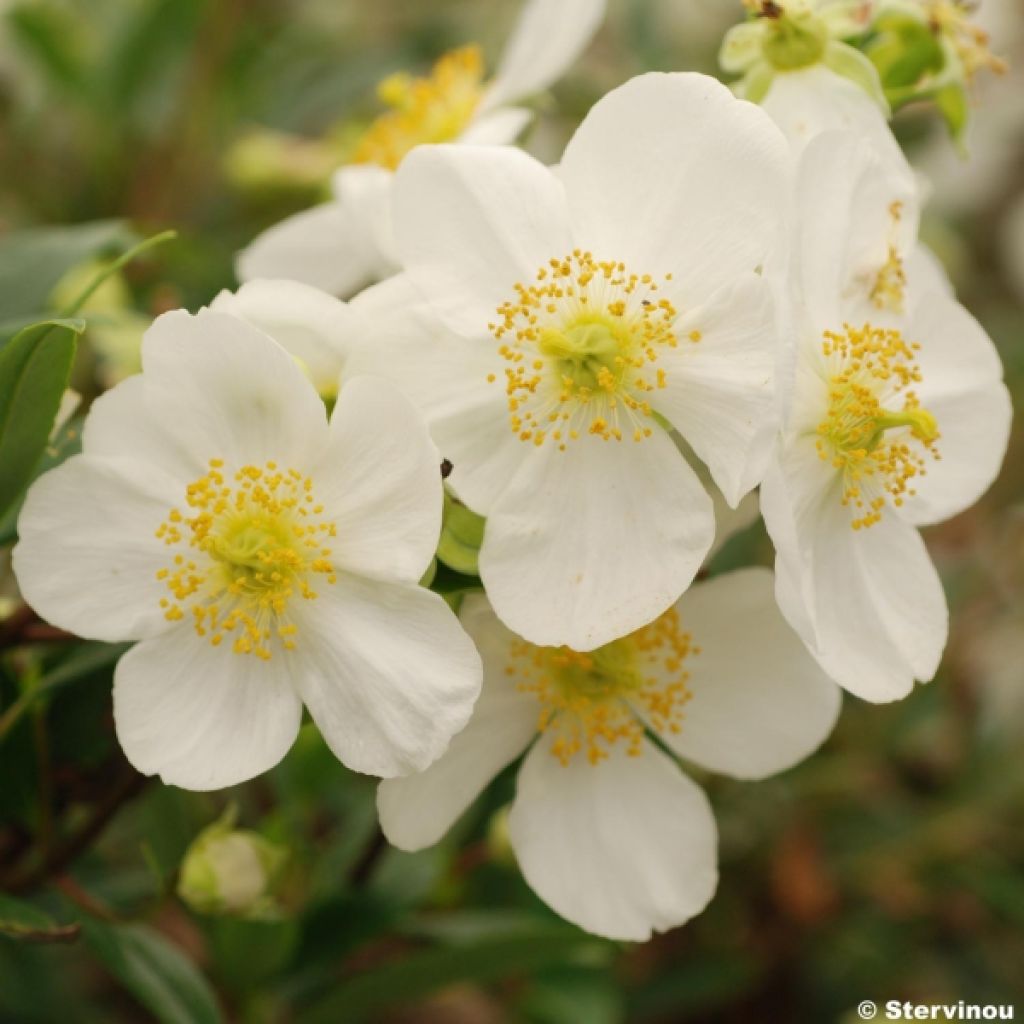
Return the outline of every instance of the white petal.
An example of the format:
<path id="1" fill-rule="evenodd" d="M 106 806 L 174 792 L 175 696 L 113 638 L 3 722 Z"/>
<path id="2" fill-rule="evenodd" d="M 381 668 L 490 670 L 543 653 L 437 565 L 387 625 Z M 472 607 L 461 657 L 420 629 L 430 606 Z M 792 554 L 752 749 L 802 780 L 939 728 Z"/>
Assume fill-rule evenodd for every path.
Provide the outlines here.
<path id="1" fill-rule="evenodd" d="M 672 275 L 671 294 L 683 313 L 707 301 L 716 290 L 777 259 L 786 245 L 784 219 L 791 192 L 788 148 L 777 129 L 758 107 L 736 99 L 726 87 L 710 77 L 696 74 L 648 74 L 634 79 L 607 95 L 591 110 L 567 148 L 561 166 L 577 244 L 594 252 L 596 258 L 623 261 L 633 274 Z"/>
<path id="2" fill-rule="evenodd" d="M 459 618 L 477 645 L 484 664 L 484 686 L 468 726 L 454 738 L 446 753 L 423 773 L 385 781 L 378 787 L 378 807 L 382 829 L 392 844 L 406 850 L 416 850 L 436 843 L 490 782 L 504 768 L 522 753 L 538 729 L 538 704 L 531 696 L 521 693 L 505 670 L 511 662 L 510 646 L 517 640 L 498 620 L 481 593 L 466 597 Z"/>
<path id="3" fill-rule="evenodd" d="M 869 302 L 880 272 L 889 259 L 891 247 L 905 260 L 914 249 L 919 221 L 917 186 L 908 164 L 897 166 L 883 159 L 869 137 L 846 131 L 827 131 L 811 140 L 800 158 L 797 189 L 800 231 L 798 245 L 801 297 L 809 308 L 807 317 L 817 325 L 828 323 L 837 300 Z"/>
<path id="4" fill-rule="evenodd" d="M 997 478 L 1007 449 L 1013 414 L 1011 399 L 1002 379 L 1002 366 L 993 342 L 967 310 L 947 294 L 932 292 L 920 296 L 907 330 L 908 337 L 922 345 L 917 357 L 923 380 L 916 389 L 923 406 L 934 415 L 940 428 L 939 461 L 929 460 L 926 474 L 915 482 L 917 494 L 908 499 L 901 513 L 918 526 L 943 521 L 973 505 Z"/>
<path id="5" fill-rule="evenodd" d="M 284 757 L 297 736 L 303 710 L 288 673 L 295 667 L 277 656 L 268 662 L 234 652 L 230 644 L 214 647 L 195 633 L 190 622 L 162 635 L 145 641 L 126 653 L 117 666 L 114 682 L 114 715 L 118 738 L 130 763 L 145 775 L 159 775 L 165 783 L 193 790 L 215 790 L 242 783 L 272 768 Z"/>
<path id="6" fill-rule="evenodd" d="M 677 604 L 681 627 L 700 650 L 686 659 L 691 699 L 686 703 L 680 733 L 662 735 L 666 743 L 681 756 L 711 770 L 746 779 L 763 778 L 790 768 L 817 749 L 833 729 L 840 707 L 840 690 L 824 673 L 782 617 L 775 602 L 773 574 L 764 569 L 750 567 L 693 586 Z M 667 675 L 660 661 L 656 670 Z"/>
<path id="7" fill-rule="evenodd" d="M 471 337 L 486 337 L 500 304 L 515 297 L 514 284 L 534 280 L 537 271 L 552 259 L 566 256 L 572 250 L 562 185 L 550 169 L 513 147 L 461 146 L 420 146 L 407 157 L 396 176 L 395 217 L 400 257 L 416 284 L 452 328 Z"/>
<path id="8" fill-rule="evenodd" d="M 202 475 L 208 469 L 205 458 L 190 451 L 181 442 L 173 422 L 156 416 L 149 400 L 145 379 L 141 373 L 126 379 L 97 398 L 90 407 L 83 429 L 83 452 L 88 455 L 112 458 L 128 458 L 143 462 L 161 470 L 184 485 Z M 184 493 L 178 493 L 173 500 L 180 502 Z"/>
<path id="9" fill-rule="evenodd" d="M 209 306 L 213 311 L 227 313 L 247 321 L 277 342 L 299 361 L 321 394 L 332 395 L 336 393 L 347 356 L 353 347 L 365 336 L 366 327 L 358 313 L 341 301 L 319 289 L 297 281 L 279 280 L 256 280 L 244 285 L 235 293 L 222 291 Z"/>
<path id="10" fill-rule="evenodd" d="M 906 167 L 906 159 L 897 143 L 879 106 L 862 87 L 819 64 L 806 69 L 775 74 L 769 91 L 762 102 L 762 106 L 786 135 L 795 153 L 799 153 L 810 140 L 825 131 L 844 130 L 867 138 L 886 162 L 895 167 Z"/>
<path id="11" fill-rule="evenodd" d="M 443 498 L 439 456 L 421 416 L 401 393 L 386 381 L 370 377 L 354 377 L 342 389 L 331 421 L 330 442 L 318 467 L 312 471 L 316 497 L 337 527 L 337 536 L 330 541 L 333 561 L 340 570 L 380 579 L 417 583 L 431 564 L 440 534 Z"/>
<path id="12" fill-rule="evenodd" d="M 318 597 L 296 608 L 298 655 L 303 663 L 296 683 L 312 716 L 336 756 L 351 770 L 386 778 L 424 770 L 446 750 L 453 736 L 466 725 L 480 690 L 482 672 L 479 654 L 447 605 L 439 595 L 413 585 L 376 582 L 342 574 L 335 585 L 321 585 Z"/>
<path id="13" fill-rule="evenodd" d="M 598 29 L 605 14 L 606 0 L 527 0 L 515 30 L 507 45 L 494 79 L 484 100 L 484 108 L 490 110 L 543 91 L 560 78 L 580 56 Z"/>
<path id="14" fill-rule="evenodd" d="M 394 171 L 372 164 L 345 165 L 333 176 L 332 187 L 336 197 L 350 217 L 353 225 L 351 245 L 359 244 L 375 255 L 376 260 L 371 269 L 371 277 L 379 280 L 399 270 L 392 217 L 392 196 L 394 181 Z"/>
<path id="15" fill-rule="evenodd" d="M 350 213 L 340 203 L 330 202 L 289 217 L 260 234 L 248 247 L 239 253 L 236 263 L 237 277 L 244 282 L 259 279 L 290 279 L 300 281 L 335 295 L 349 296 L 380 273 L 381 256 L 370 238 L 359 235 Z"/>
<path id="16" fill-rule="evenodd" d="M 777 551 L 776 591 L 782 612 L 832 678 L 850 692 L 872 702 L 897 700 L 911 692 L 915 680 L 928 681 L 935 674 L 946 639 L 948 617 L 941 583 L 918 532 L 887 508 L 880 522 L 859 531 L 852 530 L 850 510 L 841 507 L 838 481 L 816 489 L 805 482 L 823 472 L 810 467 L 809 460 L 818 458 L 810 441 L 802 453 L 790 450 L 790 464 L 769 473 L 761 487 L 762 514 Z M 793 467 L 794 460 L 808 463 L 803 471 Z"/>
<path id="17" fill-rule="evenodd" d="M 569 443 L 564 453 L 551 443 L 533 451 L 489 515 L 480 557 L 480 571 L 496 613 L 514 631 L 537 645 L 566 645 L 585 652 L 633 631 L 661 614 L 689 585 L 713 541 L 714 525 L 711 500 L 666 433 L 658 429 L 642 441 L 607 441 L 587 435 Z"/>
<path id="18" fill-rule="evenodd" d="M 505 145 L 514 143 L 534 118 L 533 112 L 527 109 L 511 107 L 501 109 L 476 117 L 457 141 L 461 144 L 476 145 Z"/>
<path id="19" fill-rule="evenodd" d="M 182 495 L 173 479 L 143 460 L 104 459 L 81 455 L 42 476 L 30 488 L 18 522 L 20 539 L 13 553 L 13 565 L 23 597 L 46 621 L 81 636 L 114 643 L 153 635 L 169 627 L 158 601 L 167 594 L 165 585 L 156 579 L 156 573 L 169 562 L 165 547 L 153 534 Z"/>
<path id="20" fill-rule="evenodd" d="M 204 310 L 193 316 L 179 310 L 157 318 L 143 339 L 143 378 L 153 415 L 172 426 L 183 448 L 201 462 L 222 457 L 230 467 L 276 460 L 288 468 L 303 468 L 318 454 L 327 437 L 325 409 L 314 388 L 291 357 L 280 345 L 246 322 L 227 314 Z"/>
<path id="21" fill-rule="evenodd" d="M 645 941 L 654 933 L 683 924 L 705 908 L 717 887 L 717 833 L 711 809 L 703 792 L 682 773 L 676 763 L 646 741 L 640 755 L 630 758 L 620 744 L 611 748 L 607 759 L 594 766 L 579 756 L 564 767 L 542 743 L 534 746 L 520 771 L 516 798 L 509 820 L 511 841 L 524 876 L 536 893 L 560 915 L 592 933 L 619 940 Z"/>
<path id="22" fill-rule="evenodd" d="M 461 500 L 485 516 L 528 452 L 511 428 L 504 385 L 504 362 L 489 339 L 461 337 L 441 322 L 403 274 L 364 292 L 354 303 L 370 325 L 365 342 L 352 357 L 349 374 L 366 373 L 392 381 L 422 411 L 440 453 L 455 466 L 448 481 Z"/>
<path id="23" fill-rule="evenodd" d="M 666 387 L 651 394 L 652 405 L 678 430 L 709 469 L 730 506 L 735 507 L 744 495 L 759 483 L 764 474 L 778 427 L 778 405 L 774 388 L 779 345 L 771 285 L 753 273 L 747 279 L 719 292 L 708 304 L 683 317 L 678 326 L 679 348 L 666 351 L 661 361 L 666 373 Z M 700 331 L 700 341 L 689 340 L 693 331 Z"/>

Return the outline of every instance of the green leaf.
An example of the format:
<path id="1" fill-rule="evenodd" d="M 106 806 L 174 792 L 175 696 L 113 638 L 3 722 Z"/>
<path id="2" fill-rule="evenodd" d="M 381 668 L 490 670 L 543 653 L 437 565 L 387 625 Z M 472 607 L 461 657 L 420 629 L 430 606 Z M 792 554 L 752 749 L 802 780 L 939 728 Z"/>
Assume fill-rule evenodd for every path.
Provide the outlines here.
<path id="1" fill-rule="evenodd" d="M 59 281 L 73 268 L 110 250 L 129 244 L 134 238 L 122 221 L 108 220 L 66 227 L 42 227 L 13 232 L 0 239 L 0 337 L 9 337 L 13 330 L 7 330 L 13 325 L 41 319 L 49 309 L 48 300 Z"/>
<path id="2" fill-rule="evenodd" d="M 602 966 L 609 962 L 614 946 L 579 932 L 566 933 L 564 925 L 530 935 L 500 938 L 471 947 L 436 948 L 410 954 L 388 965 L 341 982 L 322 1000 L 306 1012 L 297 1014 L 298 1024 L 334 1024 L 342 1020 L 349 1024 L 378 1019 L 381 1009 L 399 1004 L 414 1002 L 441 988 L 457 983 L 485 983 L 513 975 L 526 974 L 554 965 L 588 964 Z"/>
<path id="3" fill-rule="evenodd" d="M 223 1018 L 214 993 L 208 982 L 184 953 L 153 929 L 135 925 L 128 926 L 112 925 L 92 920 L 83 923 L 83 938 L 97 957 L 137 1000 L 163 1024 L 219 1024 Z"/>
<path id="4" fill-rule="evenodd" d="M 85 328 L 84 322 L 76 320 L 53 320 L 21 330 L 0 352 L 0 517 L 13 505 L 31 479 L 33 471 L 44 453 L 70 374 L 77 346 L 77 338 Z"/>
<path id="5" fill-rule="evenodd" d="M 35 942 L 65 942 L 74 941 L 78 936 L 80 929 L 78 924 L 59 924 L 51 917 L 33 905 L 0 893 L 0 935 L 24 941 Z"/>

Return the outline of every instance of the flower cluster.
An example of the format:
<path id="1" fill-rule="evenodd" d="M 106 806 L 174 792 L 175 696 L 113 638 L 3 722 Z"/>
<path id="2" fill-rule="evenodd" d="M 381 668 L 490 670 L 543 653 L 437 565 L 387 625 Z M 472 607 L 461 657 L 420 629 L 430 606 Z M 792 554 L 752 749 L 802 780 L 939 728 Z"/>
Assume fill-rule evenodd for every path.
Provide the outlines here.
<path id="1" fill-rule="evenodd" d="M 361 135 L 335 179 L 336 200 L 270 230 L 239 257 L 243 286 L 196 314 L 168 312 L 145 333 L 141 370 L 96 401 L 86 421 L 83 451 L 33 485 L 21 514 L 14 566 L 24 597 L 53 624 L 100 641 L 138 641 L 117 667 L 113 705 L 120 743 L 137 769 L 194 790 L 233 786 L 274 766 L 294 742 L 305 706 L 336 756 L 353 770 L 379 776 L 380 825 L 394 845 L 411 851 L 437 842 L 498 773 L 522 757 L 508 834 L 525 879 L 556 912 L 601 936 L 640 941 L 700 913 L 717 887 L 716 825 L 707 799 L 679 762 L 751 781 L 785 770 L 815 751 L 836 723 L 843 689 L 871 702 L 894 701 L 936 673 L 948 632 L 944 591 L 918 530 L 973 505 L 998 474 L 1012 413 L 996 351 L 918 240 L 920 188 L 889 128 L 884 60 L 893 18 L 923 16 L 949 66 L 970 75 L 983 63 L 955 5 L 863 0 L 748 0 L 750 19 L 730 32 L 721 54 L 741 96 L 705 74 L 645 74 L 615 89 L 593 106 L 553 168 L 511 145 L 530 115 L 508 104 L 548 86 L 583 49 L 603 15 L 600 0 L 531 1 L 491 83 L 474 46 L 444 55 L 425 77 L 391 76 L 379 89 L 386 111 Z M 752 521 L 758 496 L 777 564 L 715 575 L 708 562 L 729 534 Z M 446 601 L 428 585 L 453 548 L 465 586 Z M 200 895 L 207 893 L 233 847 L 218 833 L 202 861 Z"/>

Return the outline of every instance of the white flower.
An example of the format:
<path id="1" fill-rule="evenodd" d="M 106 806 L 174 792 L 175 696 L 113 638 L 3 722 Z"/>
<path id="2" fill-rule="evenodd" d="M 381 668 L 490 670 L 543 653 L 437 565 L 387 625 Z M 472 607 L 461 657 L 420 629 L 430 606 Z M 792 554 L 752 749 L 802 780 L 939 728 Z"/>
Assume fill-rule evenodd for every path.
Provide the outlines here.
<path id="1" fill-rule="evenodd" d="M 650 729 L 670 752 L 705 769 L 743 779 L 759 779 L 787 769 L 814 751 L 831 731 L 840 707 L 839 691 L 818 668 L 776 610 L 769 571 L 749 568 L 696 585 L 664 616 L 633 634 L 588 654 L 528 645 L 504 628 L 481 594 L 467 597 L 460 617 L 484 656 L 484 690 L 469 724 L 437 763 L 422 774 L 384 782 L 377 791 L 382 830 L 393 844 L 410 851 L 436 843 L 494 777 L 528 748 L 509 821 L 510 841 L 527 882 L 555 911 L 589 931 L 616 939 L 643 941 L 700 913 L 712 897 L 717 883 L 715 822 L 705 795 L 644 732 Z"/>
<path id="2" fill-rule="evenodd" d="M 143 374 L 126 380 L 95 402 L 84 427 L 84 451 L 33 484 L 20 517 L 14 566 L 24 597 L 47 620 L 82 636 L 109 642 L 140 641 L 116 666 L 113 712 L 120 741 L 134 767 L 188 789 L 213 789 L 240 783 L 274 766 L 297 736 L 304 703 L 335 754 L 353 770 L 387 776 L 424 768 L 466 722 L 479 687 L 480 660 L 443 599 L 416 585 L 431 562 L 440 528 L 442 496 L 437 453 L 414 409 L 384 382 L 356 379 L 344 386 L 329 425 L 323 404 L 292 358 L 264 334 L 232 316 L 206 311 L 194 317 L 180 311 L 160 317 L 143 339 Z"/>
<path id="3" fill-rule="evenodd" d="M 338 171 L 333 180 L 334 200 L 289 218 L 260 235 L 238 258 L 238 278 L 294 278 L 340 296 L 351 294 L 371 281 L 386 277 L 398 270 L 390 213 L 390 196 L 394 173 L 407 154 L 419 144 L 454 142 L 479 145 L 511 144 L 533 118 L 531 112 L 513 104 L 550 87 L 575 61 L 592 38 L 604 15 L 606 0 L 528 0 L 492 81 L 485 82 L 482 54 L 477 46 L 466 47 L 442 56 L 427 79 L 395 74 L 380 85 L 380 98 L 392 109 L 373 123 L 355 148 L 351 162 Z"/>
<path id="4" fill-rule="evenodd" d="M 480 558 L 481 576 L 494 607 L 508 626 L 532 642 L 588 650 L 632 631 L 667 609 L 690 583 L 713 539 L 711 502 L 664 427 L 671 423 L 706 465 L 732 507 L 761 479 L 776 428 L 774 378 L 778 346 L 771 277 L 784 249 L 783 227 L 790 187 L 786 143 L 765 115 L 704 75 L 654 75 L 640 77 L 608 95 L 589 113 L 555 172 L 512 148 L 422 147 L 408 159 L 397 177 L 395 206 L 400 250 L 408 273 L 364 295 L 360 310 L 376 326 L 356 365 L 393 378 L 423 408 L 441 452 L 455 465 L 449 481 L 460 500 L 488 520 Z"/>
<path id="5" fill-rule="evenodd" d="M 915 215 L 901 177 L 892 178 L 864 139 L 824 134 L 806 149 L 799 179 L 800 211 L 798 365 L 792 407 L 774 463 L 761 488 L 761 510 L 777 551 L 777 593 L 783 612 L 831 676 L 850 691 L 868 700 L 887 701 L 907 695 L 916 680 L 930 680 L 938 667 L 948 630 L 943 588 L 916 527 L 947 519 L 973 504 L 996 477 L 1006 448 L 1012 410 L 997 352 L 983 330 L 955 300 L 934 262 L 922 251 L 908 253 Z"/>

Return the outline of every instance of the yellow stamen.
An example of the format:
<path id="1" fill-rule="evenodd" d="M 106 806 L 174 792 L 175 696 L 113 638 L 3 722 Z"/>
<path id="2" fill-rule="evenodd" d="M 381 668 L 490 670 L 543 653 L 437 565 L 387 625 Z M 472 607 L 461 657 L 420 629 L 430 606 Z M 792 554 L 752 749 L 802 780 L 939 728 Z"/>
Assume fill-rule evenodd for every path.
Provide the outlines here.
<path id="1" fill-rule="evenodd" d="M 869 323 L 858 330 L 845 324 L 844 333 L 824 332 L 823 352 L 834 368 L 830 377 L 827 414 L 817 428 L 817 447 L 820 458 L 829 462 L 843 477 L 842 503 L 855 512 L 851 524 L 855 530 L 869 527 L 880 521 L 887 501 L 897 507 L 916 492 L 912 482 L 926 474 L 928 458 L 939 459 L 936 443 L 940 437 L 937 420 L 921 406 L 912 387 L 923 379 L 914 358 L 921 345 L 907 343 L 898 330 L 873 328 Z M 900 401 L 903 407 L 889 410 L 882 403 Z"/>
<path id="2" fill-rule="evenodd" d="M 395 170 L 410 150 L 421 144 L 443 143 L 455 140 L 470 123 L 482 97 L 483 61 L 479 46 L 468 46 L 448 53 L 438 60 L 429 77 L 417 78 L 401 73 L 386 78 L 378 87 L 379 99 L 392 109 L 373 122 L 355 148 L 352 163 L 371 163 Z"/>
<path id="3" fill-rule="evenodd" d="M 651 275 L 631 273 L 622 262 L 596 260 L 592 254 L 578 249 L 565 258 L 554 258 L 538 271 L 532 284 L 515 284 L 516 297 L 497 309 L 498 320 L 489 326 L 507 363 L 505 382 L 512 432 L 536 445 L 545 443 L 548 424 L 561 427 L 552 437 L 564 451 L 566 442 L 587 434 L 618 441 L 628 436 L 640 441 L 652 433 L 643 421 L 654 417 L 648 395 L 668 385 L 664 370 L 650 371 L 663 348 L 679 346 L 675 330 L 678 312 L 670 300 L 658 295 L 661 286 Z M 700 341 L 700 332 L 692 331 L 689 338 Z"/>
<path id="4" fill-rule="evenodd" d="M 624 638 L 589 653 L 580 653 L 567 648 L 538 648 L 520 640 L 514 648 L 508 674 L 517 678 L 519 690 L 535 695 L 541 704 L 537 729 L 550 738 L 550 752 L 564 765 L 581 751 L 593 765 L 607 757 L 610 746 L 623 741 L 630 757 L 641 754 L 645 727 L 637 712 L 643 713 L 652 729 L 661 733 L 677 733 L 681 727 L 684 706 L 691 696 L 687 683 L 690 675 L 683 666 L 688 657 L 698 654 L 689 635 L 681 631 L 678 613 L 672 608 L 653 623 Z"/>
<path id="5" fill-rule="evenodd" d="M 318 597 L 310 582 L 320 575 L 330 585 L 337 580 L 326 541 L 337 534 L 334 524 L 316 519 L 323 509 L 313 503 L 312 480 L 296 470 L 280 470 L 274 462 L 242 466 L 229 481 L 223 470 L 223 460 L 210 460 L 208 473 L 186 487 L 186 511 L 171 509 L 155 535 L 173 550 L 172 565 L 155 573 L 174 598 L 159 601 L 169 622 L 181 620 L 189 610 L 197 636 L 208 637 L 212 646 L 219 646 L 227 633 L 234 636 L 233 651 L 269 660 L 276 645 L 293 650 L 296 628 L 288 618 L 289 603 L 295 599 L 312 600 Z"/>

